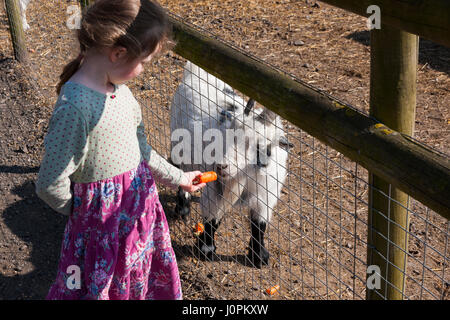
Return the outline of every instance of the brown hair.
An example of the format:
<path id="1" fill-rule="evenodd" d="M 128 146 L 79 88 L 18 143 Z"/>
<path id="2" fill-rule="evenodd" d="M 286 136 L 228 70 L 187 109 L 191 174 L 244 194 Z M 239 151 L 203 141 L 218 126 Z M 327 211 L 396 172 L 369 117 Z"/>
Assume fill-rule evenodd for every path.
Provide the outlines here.
<path id="1" fill-rule="evenodd" d="M 80 55 L 65 66 L 60 76 L 60 80 L 56 90 L 59 95 L 62 86 L 66 83 L 80 67 L 85 52 L 91 48 L 111 48 L 119 46 L 123 47 L 127 49 L 127 59 L 130 61 L 141 56 L 152 53 L 157 48 L 158 44 L 164 45 L 169 36 L 168 20 L 164 10 L 161 6 L 154 1 L 146 0 L 97 0 L 82 13 L 81 28 L 77 30 L 77 36 L 80 46 Z"/>

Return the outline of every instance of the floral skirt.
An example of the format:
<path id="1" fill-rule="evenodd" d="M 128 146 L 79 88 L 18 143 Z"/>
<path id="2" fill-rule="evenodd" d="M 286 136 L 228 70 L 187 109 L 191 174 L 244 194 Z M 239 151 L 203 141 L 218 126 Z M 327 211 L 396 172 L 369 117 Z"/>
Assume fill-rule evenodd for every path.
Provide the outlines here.
<path id="1" fill-rule="evenodd" d="M 50 289 L 47 299 L 174 299 L 182 299 L 182 294 L 177 264 L 171 241 L 167 221 L 159 199 L 155 183 L 147 164 L 144 160 L 138 167 L 115 177 L 91 183 L 73 183 L 74 206 L 65 229 L 56 280 Z"/>

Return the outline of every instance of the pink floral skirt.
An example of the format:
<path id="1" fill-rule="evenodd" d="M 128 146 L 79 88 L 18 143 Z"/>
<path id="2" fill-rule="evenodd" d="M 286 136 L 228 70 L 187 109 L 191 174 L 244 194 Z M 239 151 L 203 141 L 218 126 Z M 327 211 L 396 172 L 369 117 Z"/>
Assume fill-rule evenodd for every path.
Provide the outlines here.
<path id="1" fill-rule="evenodd" d="M 176 259 L 171 243 L 168 225 L 163 209 L 160 203 L 155 183 L 147 164 L 144 160 L 137 168 L 112 178 L 90 183 L 77 183 L 73 184 L 74 201 L 73 210 L 65 229 L 56 280 L 50 289 L 46 299 L 164 299 L 182 299 L 181 287 Z"/>

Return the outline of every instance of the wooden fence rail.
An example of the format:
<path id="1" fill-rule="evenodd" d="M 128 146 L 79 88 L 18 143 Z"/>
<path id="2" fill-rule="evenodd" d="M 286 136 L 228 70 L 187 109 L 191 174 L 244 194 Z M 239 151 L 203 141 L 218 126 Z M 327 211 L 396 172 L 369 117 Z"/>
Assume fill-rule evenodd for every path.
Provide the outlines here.
<path id="1" fill-rule="evenodd" d="M 376 5 L 380 8 L 381 16 L 381 22 L 392 27 L 412 33 L 441 44 L 450 47 L 450 1 L 446 0 L 351 0 L 319 0 L 321 1 L 346 10 L 366 17 L 370 15 L 367 12 L 367 8 L 372 5 Z"/>
<path id="2" fill-rule="evenodd" d="M 426 205 L 446 218 L 450 218 L 450 160 L 438 153 L 425 147 L 420 144 L 346 105 L 342 104 L 330 97 L 301 82 L 297 81 L 235 50 L 221 42 L 205 35 L 173 17 L 169 17 L 173 27 L 173 35 L 177 43 L 174 48 L 175 52 L 199 65 L 207 71 L 228 83 L 243 93 L 251 97 L 308 133 L 360 164 L 367 169 Z"/>

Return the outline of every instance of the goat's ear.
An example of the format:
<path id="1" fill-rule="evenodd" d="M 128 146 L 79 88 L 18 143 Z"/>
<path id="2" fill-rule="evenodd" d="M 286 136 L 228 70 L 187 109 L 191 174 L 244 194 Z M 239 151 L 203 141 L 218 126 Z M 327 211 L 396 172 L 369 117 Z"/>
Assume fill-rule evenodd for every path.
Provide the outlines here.
<path id="1" fill-rule="evenodd" d="M 236 96 L 236 93 L 234 91 L 229 85 L 225 84 L 223 91 L 225 93 L 232 96 Z"/>
<path id="2" fill-rule="evenodd" d="M 279 140 L 279 146 L 283 149 L 287 151 L 291 148 L 295 147 L 294 146 L 294 144 L 290 143 L 285 136 L 281 136 Z"/>
<path id="3" fill-rule="evenodd" d="M 277 114 L 270 110 L 266 108 L 256 117 L 256 120 L 262 122 L 260 123 L 273 124 L 277 116 Z"/>
<path id="4" fill-rule="evenodd" d="M 249 99 L 246 106 L 244 110 L 244 115 L 247 116 L 248 116 L 251 110 L 254 106 L 255 104 L 255 100 L 251 99 Z"/>

